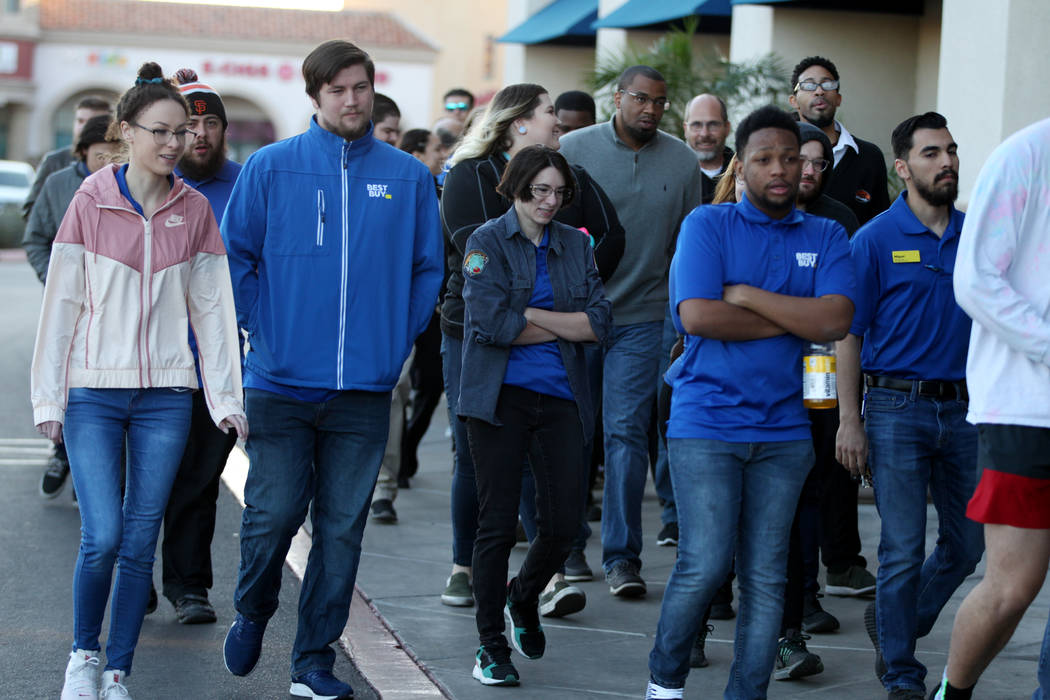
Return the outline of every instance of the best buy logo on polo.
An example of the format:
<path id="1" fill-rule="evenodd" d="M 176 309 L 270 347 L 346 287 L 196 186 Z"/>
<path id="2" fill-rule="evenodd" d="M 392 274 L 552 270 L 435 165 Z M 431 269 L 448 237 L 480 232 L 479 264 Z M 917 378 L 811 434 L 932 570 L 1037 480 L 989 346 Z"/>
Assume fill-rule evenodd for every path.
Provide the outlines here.
<path id="1" fill-rule="evenodd" d="M 388 194 L 387 191 L 388 186 L 381 184 L 367 184 L 366 186 L 370 198 L 379 198 L 392 199 L 392 194 Z"/>

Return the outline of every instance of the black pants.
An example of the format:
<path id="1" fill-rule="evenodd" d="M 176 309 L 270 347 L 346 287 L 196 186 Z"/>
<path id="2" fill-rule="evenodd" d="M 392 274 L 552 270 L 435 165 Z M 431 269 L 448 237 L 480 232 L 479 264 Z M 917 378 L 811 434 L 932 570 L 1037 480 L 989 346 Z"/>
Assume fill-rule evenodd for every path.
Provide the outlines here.
<path id="1" fill-rule="evenodd" d="M 824 565 L 831 571 L 837 573 L 844 571 L 853 565 L 866 566 L 866 560 L 862 557 L 857 515 L 858 484 L 849 473 L 835 458 L 835 439 L 839 423 L 837 409 L 810 410 L 811 426 L 815 452 L 814 471 L 819 482 L 820 500 L 819 534 L 817 538 Z M 811 545 L 806 547 L 807 575 L 816 578 L 816 552 Z M 803 533 L 804 547 L 808 538 Z M 812 535 L 808 541 L 813 542 Z"/>
<path id="2" fill-rule="evenodd" d="M 194 393 L 190 433 L 164 516 L 164 536 L 162 546 L 163 568 L 163 595 L 173 602 L 187 594 L 206 595 L 212 584 L 211 544 L 215 527 L 216 509 L 220 478 L 227 459 L 236 441 L 236 432 L 224 433 L 215 426 L 208 411 L 202 390 Z"/>
<path id="3" fill-rule="evenodd" d="M 427 327 L 415 342 L 415 353 L 410 370 L 411 381 L 414 393 L 411 403 L 411 413 L 406 422 L 402 435 L 399 478 L 409 478 L 414 477 L 418 469 L 417 453 L 419 445 L 428 429 L 434 412 L 439 403 L 444 387 L 440 349 L 441 343 L 440 316 L 436 312 Z"/>
<path id="4" fill-rule="evenodd" d="M 467 433 L 475 469 L 480 511 L 472 564 L 477 627 L 482 645 L 506 645 L 503 609 L 508 596 L 515 602 L 535 604 L 542 590 L 567 557 L 579 525 L 583 500 L 583 431 L 575 402 L 541 394 L 514 386 L 503 385 L 495 412 L 500 427 L 478 419 L 467 419 Z M 529 455 L 536 487 L 537 532 L 511 589 L 507 588 L 508 556 L 514 545 L 521 485 L 521 469 Z"/>
<path id="5" fill-rule="evenodd" d="M 783 615 L 780 636 L 790 629 L 801 631 L 806 593 L 816 593 L 818 589 L 816 578 L 816 544 L 820 521 L 820 476 L 814 467 L 809 473 L 804 483 L 796 509 L 789 540 L 789 551 Z M 806 553 L 811 550 L 815 554 L 812 563 L 806 559 Z M 811 563 L 814 571 L 808 570 Z"/>

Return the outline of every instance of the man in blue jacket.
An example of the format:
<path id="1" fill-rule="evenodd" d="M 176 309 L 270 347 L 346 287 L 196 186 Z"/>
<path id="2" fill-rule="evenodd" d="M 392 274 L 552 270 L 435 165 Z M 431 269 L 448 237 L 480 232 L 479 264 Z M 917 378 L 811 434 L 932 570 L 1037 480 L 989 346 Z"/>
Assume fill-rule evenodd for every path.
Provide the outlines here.
<path id="1" fill-rule="evenodd" d="M 249 351 L 245 361 L 245 402 L 252 433 L 245 446 L 252 465 L 245 486 L 239 579 L 235 594 L 236 619 L 223 644 L 226 668 L 236 675 L 248 675 L 258 662 L 265 625 L 277 609 L 283 563 L 291 542 L 313 500 L 313 541 L 300 596 L 298 629 L 292 652 L 290 694 L 301 697 L 351 698 L 353 689 L 332 675 L 335 643 L 346 624 L 360 556 L 360 543 L 388 432 L 390 394 L 417 335 L 426 327 L 436 303 L 442 278 L 442 242 L 433 178 L 422 162 L 373 138 L 374 65 L 366 53 L 347 41 L 323 42 L 304 61 L 302 71 L 316 113 L 307 132 L 261 149 L 247 160 L 236 184 L 221 226 L 228 253 L 240 326 L 248 332 Z"/>

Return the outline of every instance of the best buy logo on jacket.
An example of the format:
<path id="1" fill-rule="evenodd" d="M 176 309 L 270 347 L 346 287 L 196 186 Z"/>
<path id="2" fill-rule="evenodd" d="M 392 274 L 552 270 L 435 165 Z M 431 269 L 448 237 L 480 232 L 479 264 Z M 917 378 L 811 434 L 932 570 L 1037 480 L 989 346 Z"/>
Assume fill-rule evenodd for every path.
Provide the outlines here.
<path id="1" fill-rule="evenodd" d="M 388 186 L 383 184 L 367 184 L 366 186 L 370 198 L 379 198 L 392 199 L 392 194 L 388 194 L 387 191 Z"/>

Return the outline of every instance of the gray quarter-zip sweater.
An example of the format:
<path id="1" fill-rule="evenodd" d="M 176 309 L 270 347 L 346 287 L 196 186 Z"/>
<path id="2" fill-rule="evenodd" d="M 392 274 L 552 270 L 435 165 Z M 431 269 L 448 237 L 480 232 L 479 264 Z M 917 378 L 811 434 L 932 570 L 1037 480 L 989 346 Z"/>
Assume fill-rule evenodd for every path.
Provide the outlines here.
<path id="1" fill-rule="evenodd" d="M 613 305 L 613 323 L 620 325 L 663 320 L 668 304 L 667 274 L 681 222 L 700 202 L 700 170 L 695 154 L 684 142 L 661 130 L 640 151 L 634 151 L 617 136 L 614 127 L 615 116 L 609 121 L 574 131 L 562 137 L 560 151 L 571 163 L 583 166 L 608 195 L 625 230 L 626 244 L 621 262 L 604 288 Z"/>

